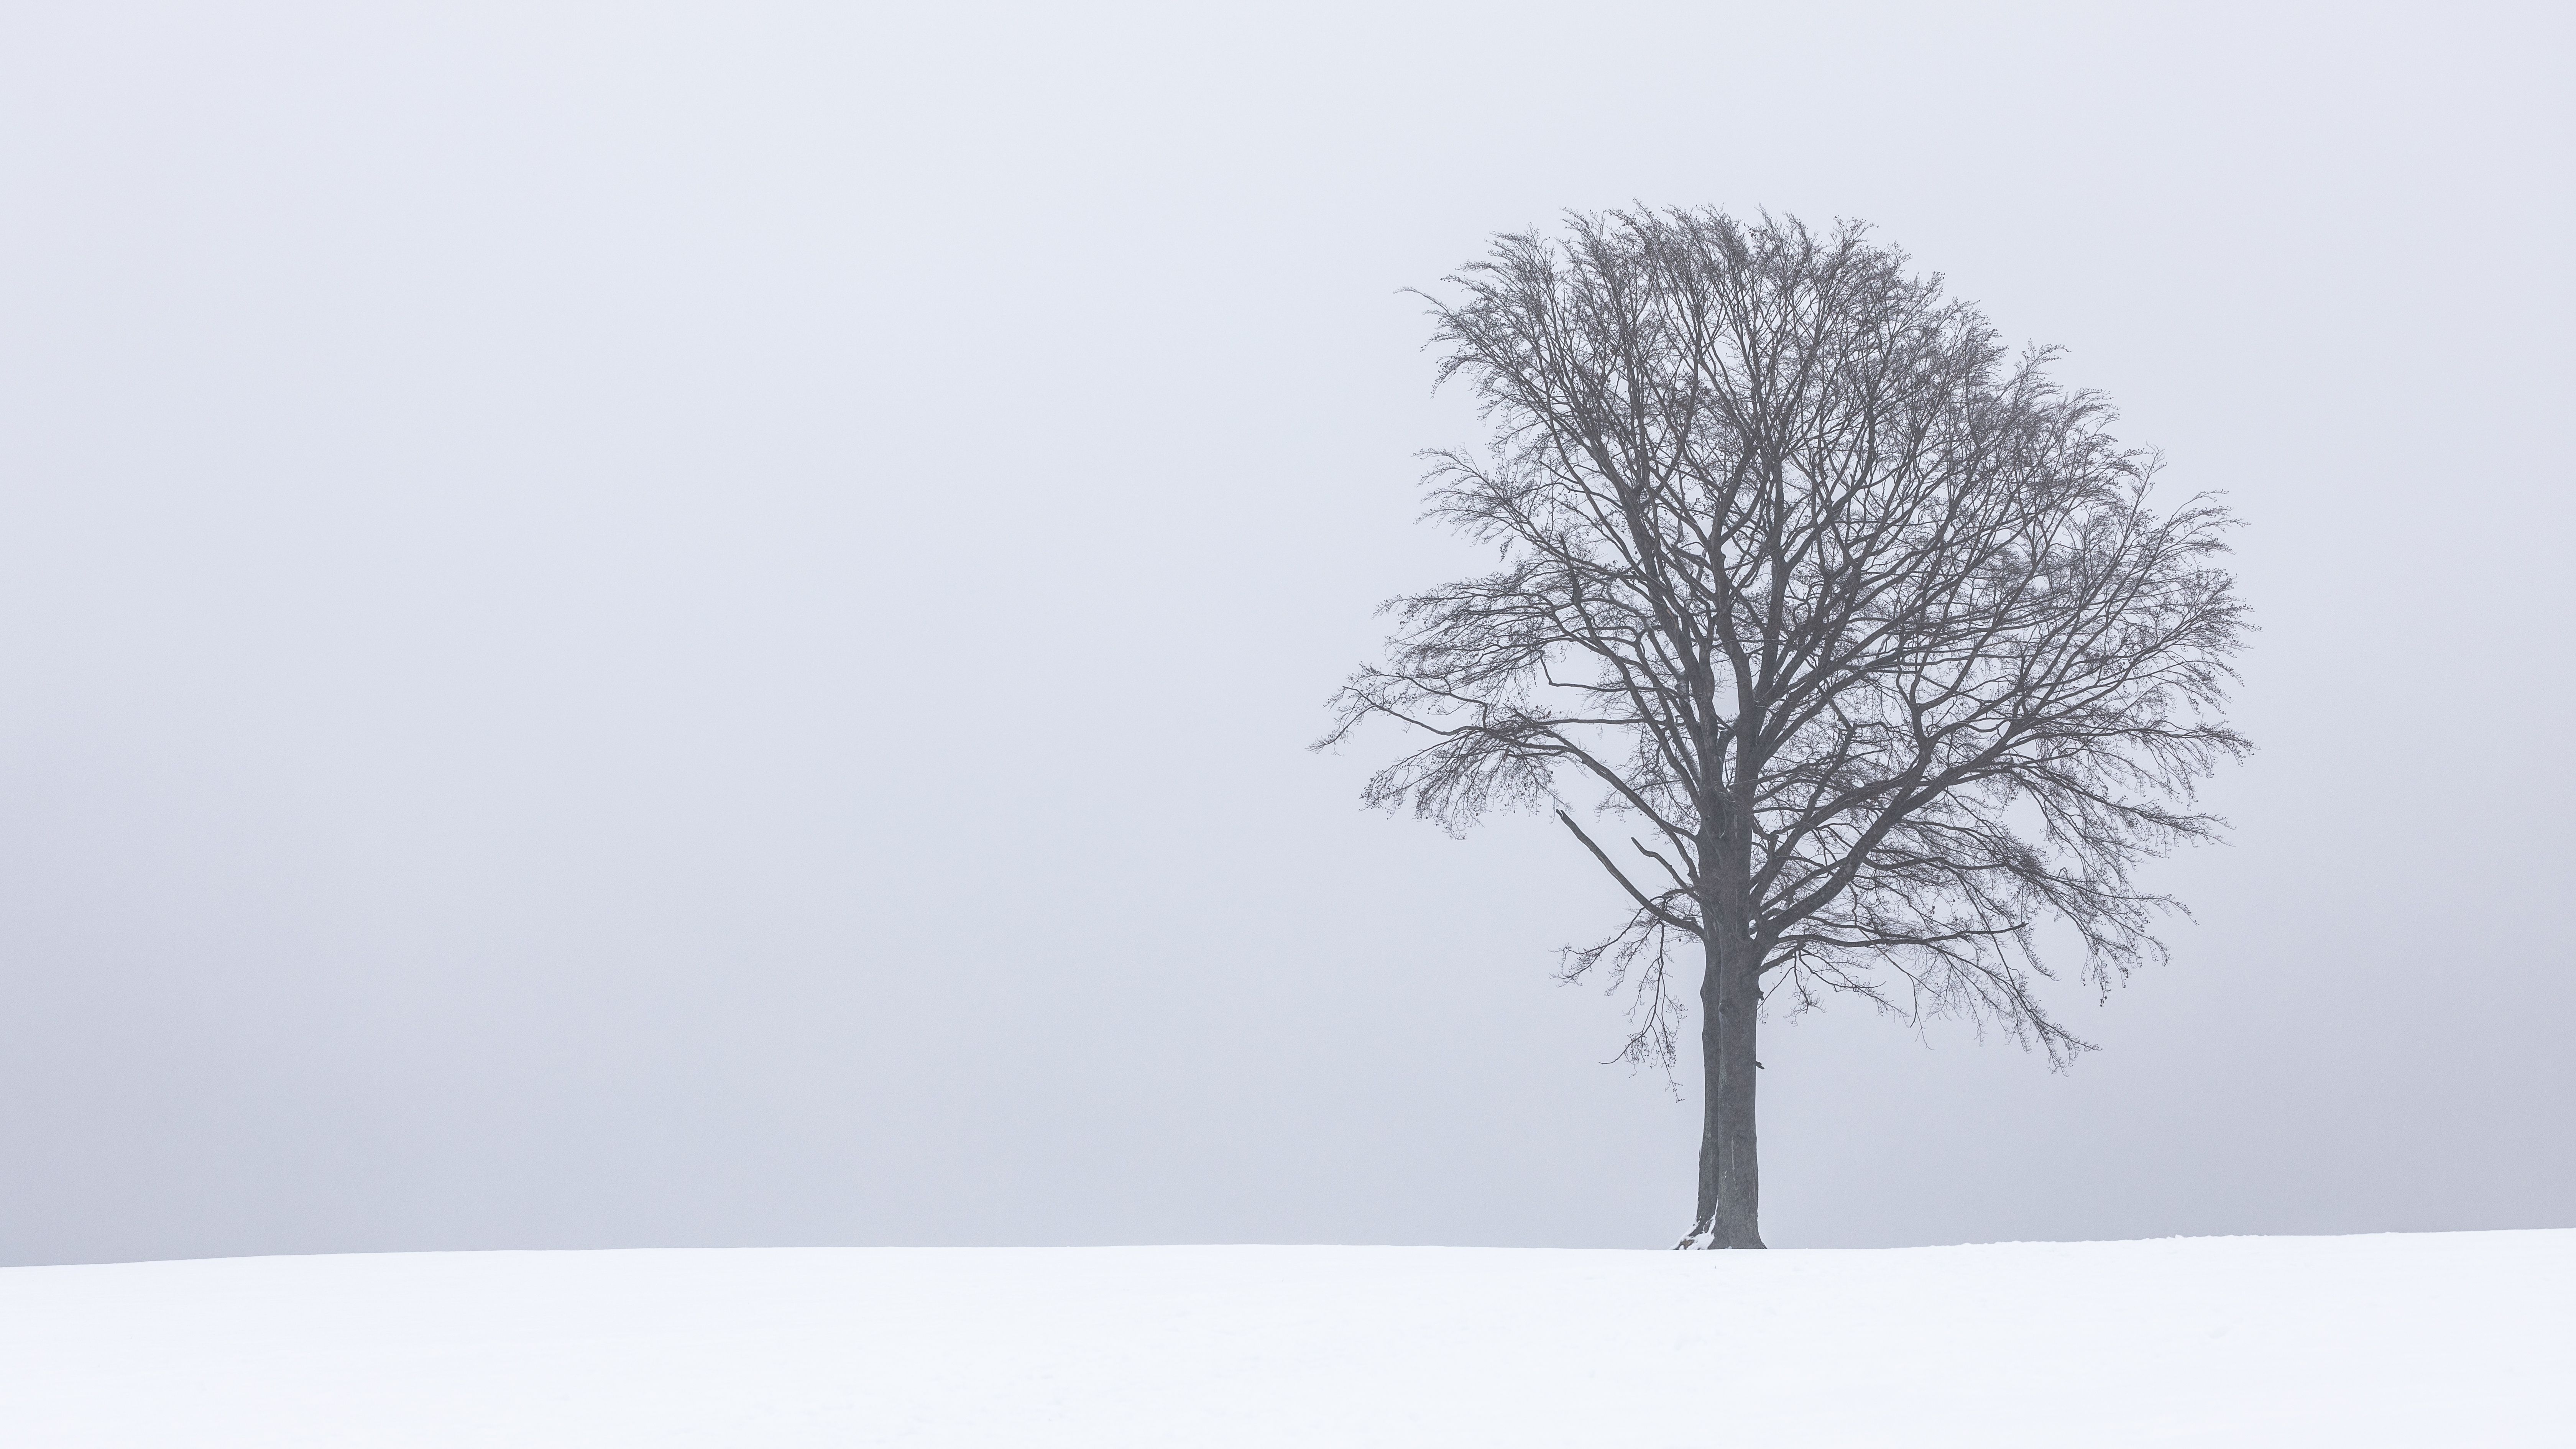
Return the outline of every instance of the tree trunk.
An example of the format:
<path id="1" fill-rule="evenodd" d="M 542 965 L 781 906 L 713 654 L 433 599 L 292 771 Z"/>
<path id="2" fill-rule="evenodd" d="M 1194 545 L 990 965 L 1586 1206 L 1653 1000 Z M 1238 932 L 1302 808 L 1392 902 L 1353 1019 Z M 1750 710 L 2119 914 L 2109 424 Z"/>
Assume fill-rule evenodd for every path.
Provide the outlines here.
<path id="1" fill-rule="evenodd" d="M 1756 1019 L 1760 1003 L 1759 968 L 1749 944 L 1725 939 L 1726 931 L 1711 931 L 1706 946 L 1707 967 L 1701 991 L 1704 1113 L 1696 1226 L 1682 1246 L 1716 1248 L 1759 1248 L 1759 1181 L 1756 1132 Z"/>

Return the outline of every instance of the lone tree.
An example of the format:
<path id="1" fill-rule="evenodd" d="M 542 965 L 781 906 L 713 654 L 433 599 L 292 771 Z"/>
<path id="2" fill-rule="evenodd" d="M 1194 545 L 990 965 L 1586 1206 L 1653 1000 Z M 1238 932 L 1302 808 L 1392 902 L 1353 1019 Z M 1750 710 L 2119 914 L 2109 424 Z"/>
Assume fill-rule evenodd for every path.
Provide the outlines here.
<path id="1" fill-rule="evenodd" d="M 1848 991 L 1911 1019 L 1946 1013 L 1998 1025 L 2059 1064 L 2086 1048 L 2032 994 L 2045 922 L 2099 992 L 2161 948 L 2149 928 L 2171 900 L 2136 888 L 2132 864 L 2222 828 L 2190 807 L 2196 780 L 2250 746 L 2221 716 L 2246 617 L 2218 560 L 2231 516 L 2205 496 L 2151 507 L 2155 456 L 2115 442 L 2106 398 L 2049 380 L 2050 349 L 2011 353 L 1984 315 L 1849 222 L 1821 231 L 1790 220 L 1677 209 L 1570 216 L 1561 235 L 1502 234 L 1432 302 L 1440 381 L 1464 380 L 1494 429 L 1488 449 L 1430 453 L 1429 513 L 1500 551 L 1497 571 L 1388 603 L 1398 623 L 1384 663 L 1359 670 L 1337 697 L 1332 744 L 1377 715 L 1411 728 L 1416 746 L 1370 780 L 1366 799 L 1461 829 L 1498 806 L 1548 807 L 1625 893 L 1631 911 L 1614 932 L 1563 956 L 1568 979 L 1599 973 L 1636 992 L 1627 1059 L 1674 1064 L 1688 1012 L 1676 966 L 1696 954 L 1705 1115 L 1690 1246 L 1759 1248 L 1755 1073 L 1758 1017 L 1772 999 L 1796 1010 Z M 1591 828 L 1566 806 L 1569 787 L 1591 797 Z"/>

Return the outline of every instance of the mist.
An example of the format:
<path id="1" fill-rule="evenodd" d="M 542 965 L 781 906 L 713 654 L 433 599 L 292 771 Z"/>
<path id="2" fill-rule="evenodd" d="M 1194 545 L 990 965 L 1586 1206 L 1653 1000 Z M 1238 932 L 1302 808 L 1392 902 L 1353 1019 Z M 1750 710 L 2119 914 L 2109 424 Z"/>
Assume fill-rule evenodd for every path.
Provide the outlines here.
<path id="1" fill-rule="evenodd" d="M 2568 477 L 2558 430 L 2571 385 L 2569 23 L 2532 7 L 1378 7 L 285 6 L 20 6 L 0 23 L 0 1263 L 493 1247 L 1243 1242 L 1666 1246 L 1687 1225 L 1697 1107 L 1657 1074 L 1616 1066 L 1623 1001 L 1551 979 L 1556 946 L 1596 934 L 1619 897 L 1545 818 L 1502 821 L 1463 840 L 1356 804 L 1390 737 L 1316 755 L 1326 697 L 1383 634 L 1377 602 L 1473 568 L 1480 556 L 1416 522 L 1416 450 L 1479 438 L 1461 399 L 1433 393 L 1419 297 L 1497 231 L 1638 201 L 1865 218 L 2016 336 L 2068 348 L 2058 376 L 2109 392 L 2176 492 L 2219 490 L 2247 521 L 2234 561 L 2259 626 L 2234 714 L 2261 752 L 2211 787 L 2233 843 L 2160 862 L 2147 879 L 2194 908 L 2165 933 L 2174 958 L 2101 1002 L 2072 987 L 2050 1000 L 2100 1050 L 2061 1075 L 2011 1043 L 1842 1007 L 1765 1028 L 1766 1233 L 1780 1246 L 2576 1225 L 2576 972 L 2557 914 L 2570 869 Z"/>

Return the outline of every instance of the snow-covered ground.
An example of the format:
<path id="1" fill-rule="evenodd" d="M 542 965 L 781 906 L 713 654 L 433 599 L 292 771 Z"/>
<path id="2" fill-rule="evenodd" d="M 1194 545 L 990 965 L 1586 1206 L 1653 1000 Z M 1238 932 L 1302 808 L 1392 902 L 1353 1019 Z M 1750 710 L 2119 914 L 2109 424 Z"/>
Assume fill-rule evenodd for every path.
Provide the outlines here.
<path id="1" fill-rule="evenodd" d="M 2323 1238 L 2251 1238 L 1732 1254 L 1400 1248 L 848 1249 L 482 1253 L 250 1259 L 0 1270 L 0 1444 L 38 1449 L 354 1446 L 1184 1446 L 1948 1446 L 2471 1446 L 2576 1444 L 2576 1230 Z"/>

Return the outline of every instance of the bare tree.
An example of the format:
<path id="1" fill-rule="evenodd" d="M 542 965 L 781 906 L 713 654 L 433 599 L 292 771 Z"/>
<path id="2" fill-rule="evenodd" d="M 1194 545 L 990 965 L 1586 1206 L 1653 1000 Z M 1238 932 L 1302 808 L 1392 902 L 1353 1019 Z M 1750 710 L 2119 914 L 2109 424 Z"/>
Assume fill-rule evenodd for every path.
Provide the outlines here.
<path id="1" fill-rule="evenodd" d="M 1550 808 L 1629 901 L 1619 929 L 1564 956 L 1568 977 L 1599 973 L 1637 993 L 1629 1059 L 1673 1064 L 1684 1033 L 1687 958 L 1696 944 L 1704 1125 L 1690 1246 L 1759 1248 L 1755 1105 L 1757 1019 L 1770 1000 L 1799 1008 L 1847 991 L 1911 1018 L 1948 1013 L 1998 1025 L 2059 1063 L 2087 1047 L 2042 1008 L 2039 926 L 2052 920 L 2099 992 L 2162 949 L 2149 928 L 2171 901 L 2133 885 L 2132 864 L 2221 828 L 2190 806 L 2196 780 L 2249 746 L 2222 718 L 2231 659 L 2249 625 L 2219 559 L 2231 517 L 2206 496 L 2150 507 L 2157 458 L 2114 441 L 2106 399 L 2049 381 L 2050 350 L 2011 353 L 1986 318 L 1855 224 L 1747 223 L 1710 209 L 1571 216 L 1562 235 L 1505 234 L 1432 300 L 1441 381 L 1464 380 L 1495 430 L 1487 450 L 1432 453 L 1429 514 L 1499 548 L 1498 570 L 1388 604 L 1399 624 L 1384 664 L 1360 669 L 1337 698 L 1332 744 L 1377 715 L 1417 731 L 1411 751 L 1372 778 L 1366 798 L 1460 829 L 1497 806 Z M 1569 787 L 1591 796 L 1591 829 L 1567 805 Z"/>

